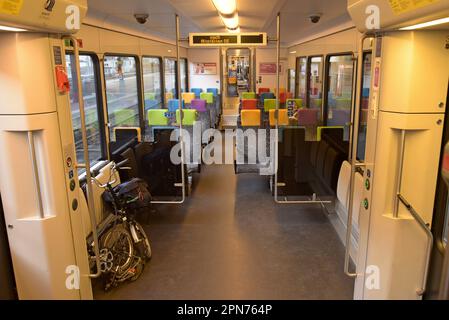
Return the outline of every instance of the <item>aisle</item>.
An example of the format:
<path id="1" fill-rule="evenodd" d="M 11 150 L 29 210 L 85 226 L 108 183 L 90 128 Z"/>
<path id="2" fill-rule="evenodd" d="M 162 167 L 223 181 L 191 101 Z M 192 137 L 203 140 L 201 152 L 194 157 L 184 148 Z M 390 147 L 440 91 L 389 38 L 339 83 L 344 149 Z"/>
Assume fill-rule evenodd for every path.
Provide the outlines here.
<path id="1" fill-rule="evenodd" d="M 152 241 L 154 256 L 138 282 L 126 284 L 110 293 L 97 292 L 96 299 L 352 299 L 353 281 L 345 276 L 342 271 L 344 251 L 336 233 L 319 206 L 309 206 L 300 208 L 296 206 L 280 206 L 275 204 L 268 189 L 266 178 L 255 175 L 234 176 L 233 166 L 212 166 L 204 168 L 201 176 L 195 176 L 197 182 L 192 196 L 184 206 L 161 206 L 156 214 L 150 218 L 150 225 L 146 227 Z"/>

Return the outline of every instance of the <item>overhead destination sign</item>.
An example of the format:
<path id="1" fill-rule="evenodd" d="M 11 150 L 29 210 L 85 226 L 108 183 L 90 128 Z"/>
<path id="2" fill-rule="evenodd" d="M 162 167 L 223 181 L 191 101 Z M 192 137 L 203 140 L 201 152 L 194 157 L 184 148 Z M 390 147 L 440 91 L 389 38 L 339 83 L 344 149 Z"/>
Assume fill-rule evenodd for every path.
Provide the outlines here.
<path id="1" fill-rule="evenodd" d="M 234 46 L 267 46 L 267 33 L 243 33 L 239 34 L 219 33 L 191 33 L 189 36 L 189 43 L 191 47 L 210 47 L 227 46 L 225 47 Z"/>

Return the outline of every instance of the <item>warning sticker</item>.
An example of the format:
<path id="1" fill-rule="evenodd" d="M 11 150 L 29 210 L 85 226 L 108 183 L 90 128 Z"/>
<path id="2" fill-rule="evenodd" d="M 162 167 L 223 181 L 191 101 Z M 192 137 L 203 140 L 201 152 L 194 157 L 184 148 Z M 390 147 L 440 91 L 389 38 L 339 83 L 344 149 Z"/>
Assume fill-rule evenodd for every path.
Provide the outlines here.
<path id="1" fill-rule="evenodd" d="M 23 4 L 23 0 L 0 0 L 0 14 L 16 15 L 16 16 L 20 14 Z"/>
<path id="2" fill-rule="evenodd" d="M 393 11 L 396 15 L 398 15 L 424 7 L 435 3 L 441 0 L 389 0 L 389 3 Z"/>

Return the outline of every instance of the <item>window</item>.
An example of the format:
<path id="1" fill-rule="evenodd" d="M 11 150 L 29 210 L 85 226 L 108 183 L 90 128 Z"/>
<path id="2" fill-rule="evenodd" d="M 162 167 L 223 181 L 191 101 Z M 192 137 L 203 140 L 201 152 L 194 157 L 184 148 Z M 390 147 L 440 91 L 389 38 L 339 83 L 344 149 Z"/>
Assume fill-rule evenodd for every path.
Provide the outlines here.
<path id="1" fill-rule="evenodd" d="M 168 98 L 177 98 L 177 92 L 178 88 L 177 83 L 177 66 L 176 59 L 172 58 L 165 58 L 164 62 L 165 72 L 165 92 Z M 187 74 L 188 66 L 187 59 L 184 58 L 180 59 L 181 63 L 180 67 L 181 71 L 181 92 L 187 92 L 188 81 L 188 72 Z"/>
<path id="2" fill-rule="evenodd" d="M 86 124 L 88 145 L 89 158 L 92 165 L 98 162 L 103 156 L 103 134 L 101 130 L 102 126 L 100 124 L 102 118 L 99 111 L 97 73 L 98 61 L 89 55 L 80 55 L 80 66 Z M 72 120 L 77 161 L 83 164 L 84 160 L 84 151 L 82 141 L 81 122 L 78 95 L 78 88 L 75 59 L 73 53 L 66 55 L 66 63 L 70 85 L 70 96 Z"/>
<path id="3" fill-rule="evenodd" d="M 187 59 L 181 59 L 181 91 L 183 92 L 187 92 L 188 82 L 188 74 L 187 72 L 188 68 L 188 64 Z"/>
<path id="4" fill-rule="evenodd" d="M 304 106 L 306 101 L 307 79 L 307 58 L 303 57 L 299 57 L 301 58 L 297 58 L 297 75 L 298 79 L 296 91 L 296 97 L 303 100 Z"/>
<path id="5" fill-rule="evenodd" d="M 358 160 L 363 161 L 365 158 L 366 141 L 367 127 L 368 112 L 371 81 L 371 67 L 372 53 L 367 51 L 364 55 L 363 74 L 362 93 L 360 111 L 360 122 L 358 142 L 358 147 L 357 154 Z"/>
<path id="6" fill-rule="evenodd" d="M 104 61 L 104 67 L 106 86 L 106 91 L 108 111 L 108 115 L 110 126 L 111 141 L 115 141 L 115 128 L 120 127 L 140 127 L 139 114 L 139 99 L 137 73 L 137 61 L 135 57 L 121 56 L 105 56 Z"/>
<path id="7" fill-rule="evenodd" d="M 309 57 L 309 83 L 308 104 L 309 108 L 314 109 L 322 109 L 322 83 L 323 57 Z"/>
<path id="8" fill-rule="evenodd" d="M 353 82 L 354 62 L 351 55 L 341 55 L 339 56 L 332 56 L 328 57 L 328 79 L 327 106 L 326 113 L 327 117 L 326 126 L 345 126 L 348 130 L 351 119 L 352 100 L 353 86 Z"/>
<path id="9" fill-rule="evenodd" d="M 162 96 L 161 73 L 161 59 L 154 57 L 142 57 L 143 83 L 144 87 L 145 109 L 146 111 L 150 109 L 160 108 L 162 104 Z"/>
<path id="10" fill-rule="evenodd" d="M 293 69 L 289 69 L 288 72 L 288 92 L 293 93 L 295 92 L 295 79 L 296 81 L 295 70 Z"/>
<path id="11" fill-rule="evenodd" d="M 177 96 L 176 83 L 176 59 L 166 58 L 164 61 L 165 86 L 165 93 L 169 95 L 167 96 L 171 98 L 176 98 Z"/>

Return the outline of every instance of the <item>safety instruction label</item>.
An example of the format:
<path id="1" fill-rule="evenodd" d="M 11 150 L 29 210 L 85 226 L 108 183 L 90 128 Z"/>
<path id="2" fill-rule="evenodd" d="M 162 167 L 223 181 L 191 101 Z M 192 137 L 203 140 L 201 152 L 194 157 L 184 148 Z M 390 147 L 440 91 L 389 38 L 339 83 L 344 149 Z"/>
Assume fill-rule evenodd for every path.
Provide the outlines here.
<path id="1" fill-rule="evenodd" d="M 19 15 L 21 11 L 23 4 L 23 0 L 0 0 L 0 14 Z"/>
<path id="2" fill-rule="evenodd" d="M 389 3 L 393 11 L 396 15 L 398 15 L 424 7 L 435 3 L 441 1 L 439 0 L 389 0 Z"/>

